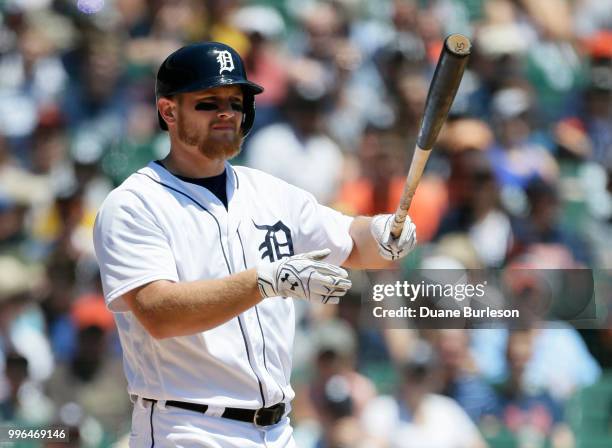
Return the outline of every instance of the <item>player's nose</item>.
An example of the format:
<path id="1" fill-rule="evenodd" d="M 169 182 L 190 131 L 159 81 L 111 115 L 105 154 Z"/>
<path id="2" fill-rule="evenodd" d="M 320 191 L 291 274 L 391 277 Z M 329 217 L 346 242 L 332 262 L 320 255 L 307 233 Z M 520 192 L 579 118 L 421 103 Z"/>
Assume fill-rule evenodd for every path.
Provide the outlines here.
<path id="1" fill-rule="evenodd" d="M 223 102 L 218 105 L 217 114 L 218 117 L 224 119 L 228 119 L 232 118 L 236 116 L 236 112 L 232 107 L 232 106 L 230 102 Z"/>
<path id="2" fill-rule="evenodd" d="M 217 114 L 218 119 L 224 121 L 231 120 L 235 115 L 235 113 L 233 111 L 229 110 L 225 111 L 219 111 Z"/>

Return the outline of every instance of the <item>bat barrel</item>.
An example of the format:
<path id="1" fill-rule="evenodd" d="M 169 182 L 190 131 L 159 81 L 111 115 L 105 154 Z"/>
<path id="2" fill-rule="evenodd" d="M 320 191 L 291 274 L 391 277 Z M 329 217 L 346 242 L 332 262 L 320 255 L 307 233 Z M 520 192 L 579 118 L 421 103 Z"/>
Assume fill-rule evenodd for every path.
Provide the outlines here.
<path id="1" fill-rule="evenodd" d="M 452 34 L 445 39 L 442 51 L 431 82 L 423 117 L 416 144 L 421 148 L 427 150 L 431 149 L 445 120 L 460 83 L 461 77 L 468 61 L 468 57 L 471 51 L 471 44 L 468 38 L 460 34 Z"/>

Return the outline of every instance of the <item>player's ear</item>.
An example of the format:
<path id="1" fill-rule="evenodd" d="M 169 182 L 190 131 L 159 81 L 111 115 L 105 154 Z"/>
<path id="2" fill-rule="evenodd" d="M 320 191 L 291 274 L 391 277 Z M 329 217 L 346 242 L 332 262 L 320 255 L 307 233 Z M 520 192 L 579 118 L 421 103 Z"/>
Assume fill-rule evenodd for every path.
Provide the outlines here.
<path id="1" fill-rule="evenodd" d="M 162 97 L 157 100 L 157 104 L 158 110 L 160 114 L 167 124 L 174 124 L 176 121 L 176 103 L 172 100 L 168 98 Z"/>

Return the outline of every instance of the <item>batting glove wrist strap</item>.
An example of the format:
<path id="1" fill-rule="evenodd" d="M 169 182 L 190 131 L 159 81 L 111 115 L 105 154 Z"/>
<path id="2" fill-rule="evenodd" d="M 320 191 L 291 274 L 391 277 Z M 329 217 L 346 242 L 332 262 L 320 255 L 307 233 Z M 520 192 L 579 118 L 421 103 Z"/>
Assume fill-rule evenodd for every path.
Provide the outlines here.
<path id="1" fill-rule="evenodd" d="M 331 252 L 328 248 L 286 258 L 273 263 L 262 265 L 258 268 L 257 276 L 258 286 L 263 298 L 281 296 L 299 298 L 310 300 L 317 300 L 323 303 L 338 303 L 340 298 L 345 295 L 352 284 L 348 278 L 348 274 L 344 269 L 323 261 Z"/>
<path id="2" fill-rule="evenodd" d="M 416 227 L 408 215 L 406 218 L 400 237 L 396 239 L 390 233 L 394 215 L 389 214 L 378 215 L 373 217 L 370 223 L 370 230 L 378 245 L 379 254 L 385 259 L 390 260 L 396 260 L 404 257 L 416 246 Z"/>

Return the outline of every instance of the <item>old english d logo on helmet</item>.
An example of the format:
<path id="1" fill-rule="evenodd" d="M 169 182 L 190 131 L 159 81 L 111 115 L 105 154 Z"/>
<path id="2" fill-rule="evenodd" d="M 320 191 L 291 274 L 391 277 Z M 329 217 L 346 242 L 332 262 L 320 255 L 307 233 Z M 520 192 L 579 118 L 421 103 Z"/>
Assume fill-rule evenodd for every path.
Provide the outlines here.
<path id="1" fill-rule="evenodd" d="M 230 72 L 234 70 L 234 65 L 231 53 L 225 50 L 213 50 L 217 55 L 217 61 L 220 65 L 219 74 L 226 70 Z"/>
<path id="2" fill-rule="evenodd" d="M 217 42 L 205 42 L 188 45 L 177 50 L 168 56 L 161 65 L 158 71 L 156 79 L 156 98 L 167 97 L 180 93 L 199 91 L 221 86 L 239 85 L 242 89 L 244 97 L 243 103 L 244 107 L 243 120 L 241 128 L 242 133 L 245 137 L 253 125 L 255 114 L 255 103 L 254 96 L 264 91 L 262 87 L 248 80 L 242 59 L 238 53 L 231 47 L 225 44 Z M 166 123 L 158 112 L 158 118 L 161 129 L 168 130 Z"/>

